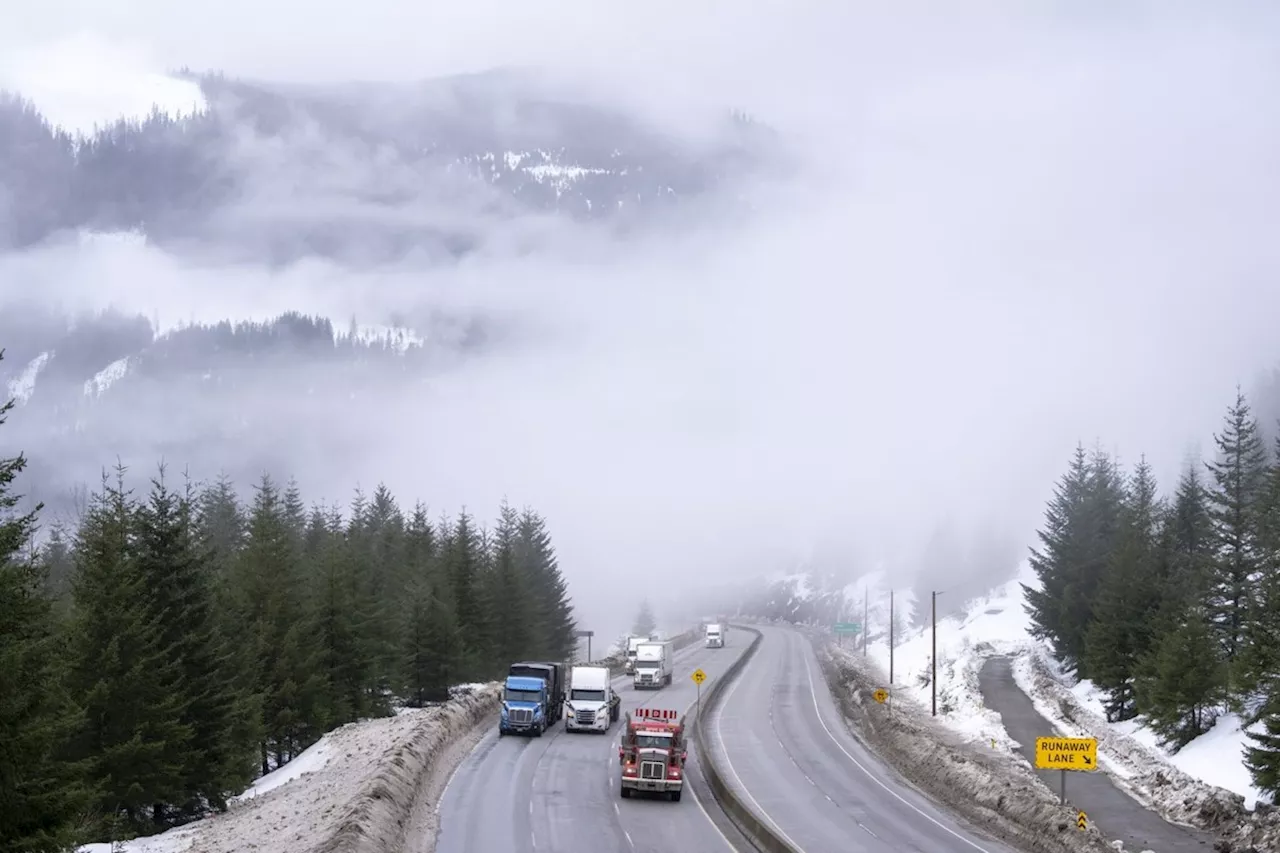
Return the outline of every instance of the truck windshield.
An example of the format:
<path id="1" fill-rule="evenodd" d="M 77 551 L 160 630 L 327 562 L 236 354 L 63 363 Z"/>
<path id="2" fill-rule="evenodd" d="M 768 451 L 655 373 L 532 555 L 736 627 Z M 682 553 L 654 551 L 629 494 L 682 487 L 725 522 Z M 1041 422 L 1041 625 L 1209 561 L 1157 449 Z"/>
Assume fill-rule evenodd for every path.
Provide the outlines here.
<path id="1" fill-rule="evenodd" d="M 652 748 L 669 749 L 671 745 L 671 739 L 669 735 L 653 735 L 639 734 L 636 738 L 636 744 L 638 748 Z"/>
<path id="2" fill-rule="evenodd" d="M 541 693 L 538 691 L 518 690 L 507 688 L 505 691 L 505 700 L 509 702 L 520 702 L 537 703 L 541 701 Z"/>
<path id="3" fill-rule="evenodd" d="M 571 691 L 571 700 L 584 701 L 594 701 L 601 702 L 605 701 L 605 691 L 601 690 L 595 690 L 575 689 Z"/>

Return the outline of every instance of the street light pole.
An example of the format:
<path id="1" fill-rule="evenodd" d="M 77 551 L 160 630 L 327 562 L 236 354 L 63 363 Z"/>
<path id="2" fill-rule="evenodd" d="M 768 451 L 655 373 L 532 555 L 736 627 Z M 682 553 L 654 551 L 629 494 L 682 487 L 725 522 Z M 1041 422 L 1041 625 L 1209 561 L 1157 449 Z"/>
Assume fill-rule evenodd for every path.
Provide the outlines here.
<path id="1" fill-rule="evenodd" d="M 889 683 L 892 687 L 894 680 L 894 593 L 891 588 L 890 595 L 889 630 Z"/>
<path id="2" fill-rule="evenodd" d="M 937 622 L 936 605 L 937 591 L 933 591 L 931 598 L 932 642 L 932 652 L 931 656 L 932 670 L 931 676 L 932 698 L 931 715 L 936 717 L 937 711 Z"/>

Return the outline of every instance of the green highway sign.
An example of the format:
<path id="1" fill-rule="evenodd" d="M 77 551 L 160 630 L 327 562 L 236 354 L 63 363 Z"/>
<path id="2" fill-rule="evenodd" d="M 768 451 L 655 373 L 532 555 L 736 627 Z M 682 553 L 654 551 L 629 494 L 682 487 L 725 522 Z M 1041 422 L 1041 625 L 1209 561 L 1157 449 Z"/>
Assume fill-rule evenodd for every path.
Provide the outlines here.
<path id="1" fill-rule="evenodd" d="M 833 629 L 836 634 L 856 634 L 861 632 L 861 626 L 859 623 L 841 622 L 834 624 Z"/>

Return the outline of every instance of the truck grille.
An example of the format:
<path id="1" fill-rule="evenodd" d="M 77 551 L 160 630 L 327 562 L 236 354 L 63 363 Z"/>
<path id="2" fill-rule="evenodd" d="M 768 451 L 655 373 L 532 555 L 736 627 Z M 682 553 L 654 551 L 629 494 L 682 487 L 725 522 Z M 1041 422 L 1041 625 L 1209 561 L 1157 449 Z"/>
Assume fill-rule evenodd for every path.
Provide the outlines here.
<path id="1" fill-rule="evenodd" d="M 641 683 L 653 683 L 655 679 L 652 673 L 645 672 L 641 674 L 639 679 Z"/>
<path id="2" fill-rule="evenodd" d="M 575 720 L 578 725 L 594 725 L 596 716 L 596 712 L 592 710 L 578 710 L 576 713 Z"/>
<path id="3" fill-rule="evenodd" d="M 521 725 L 527 725 L 532 723 L 534 714 L 532 710 L 524 709 L 511 709 L 509 712 L 509 718 L 511 723 Z"/>
<path id="4" fill-rule="evenodd" d="M 641 763 L 640 777 L 643 779 L 662 779 L 665 777 L 664 766 L 663 762 L 653 761 L 645 761 Z"/>

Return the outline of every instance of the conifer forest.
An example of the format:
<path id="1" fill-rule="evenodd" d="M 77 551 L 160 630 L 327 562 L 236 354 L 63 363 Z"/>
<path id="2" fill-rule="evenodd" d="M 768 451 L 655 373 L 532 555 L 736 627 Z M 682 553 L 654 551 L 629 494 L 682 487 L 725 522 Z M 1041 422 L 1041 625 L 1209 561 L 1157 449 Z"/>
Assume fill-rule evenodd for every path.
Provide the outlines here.
<path id="1" fill-rule="evenodd" d="M 1251 734 L 1244 760 L 1259 790 L 1280 794 L 1280 436 L 1270 446 L 1245 394 L 1238 393 L 1214 439 L 1211 458 L 1189 462 L 1171 492 L 1162 492 L 1145 457 L 1125 471 L 1112 455 L 1079 445 L 1048 506 L 1032 564 L 1042 588 L 1024 588 L 1035 635 L 1051 643 L 1057 656 L 1070 668 L 1105 692 L 1107 718 L 1116 722 L 1142 715 L 1169 748 L 1177 749 L 1210 729 L 1220 713 L 1230 710 L 1261 726 Z"/>
<path id="2" fill-rule="evenodd" d="M 231 480 L 195 484 L 162 463 L 149 472 L 108 469 L 70 527 L 44 521 L 40 509 L 20 511 L 26 458 L 2 438 L 11 403 L 0 417 L 0 547 L 0 852 L 47 850 L 101 832 L 149 834 L 221 810 L 257 776 L 287 763 L 327 732 L 343 724 L 448 699 L 451 685 L 492 680 L 518 657 L 569 660 L 575 644 L 573 611 L 546 522 L 535 510 L 503 504 L 489 523 L 458 507 L 449 517 L 420 504 L 403 508 L 385 487 L 355 495 L 346 508 L 307 501 L 293 482 L 263 474 L 244 503 Z"/>

